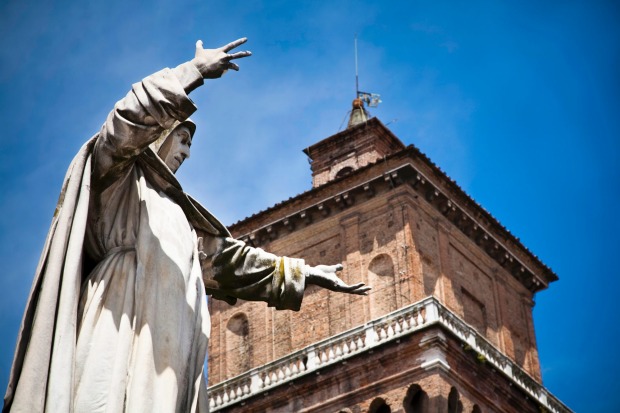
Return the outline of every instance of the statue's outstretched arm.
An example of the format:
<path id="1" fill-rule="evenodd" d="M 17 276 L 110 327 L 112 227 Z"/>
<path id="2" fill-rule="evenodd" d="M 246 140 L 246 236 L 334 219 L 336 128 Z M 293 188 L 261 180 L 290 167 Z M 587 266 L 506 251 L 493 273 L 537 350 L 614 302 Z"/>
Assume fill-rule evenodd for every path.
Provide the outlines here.
<path id="1" fill-rule="evenodd" d="M 362 283 L 348 285 L 338 277 L 337 272 L 342 270 L 342 265 L 320 265 L 315 267 L 305 264 L 304 260 L 277 256 L 261 249 L 252 247 L 239 240 L 228 237 L 204 237 L 198 238 L 198 247 L 205 285 L 211 294 L 230 303 L 234 303 L 234 297 L 252 301 L 264 301 L 278 309 L 286 309 L 299 310 L 305 289 L 308 284 L 314 284 L 333 291 L 362 295 L 366 295 L 371 288 Z"/>

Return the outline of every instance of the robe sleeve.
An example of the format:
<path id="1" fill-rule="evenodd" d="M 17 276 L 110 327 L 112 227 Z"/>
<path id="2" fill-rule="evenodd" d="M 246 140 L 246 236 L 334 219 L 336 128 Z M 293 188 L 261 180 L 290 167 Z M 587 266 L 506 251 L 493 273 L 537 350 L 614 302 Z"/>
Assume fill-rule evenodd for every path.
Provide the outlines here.
<path id="1" fill-rule="evenodd" d="M 263 301 L 279 310 L 284 309 L 299 311 L 303 297 L 307 268 L 303 259 L 280 257 L 260 249 L 249 246 L 242 241 L 227 237 L 212 237 L 204 244 L 203 275 L 204 281 L 212 280 L 217 283 L 217 289 L 210 291 L 214 298 L 222 299 L 232 304 L 235 300 L 230 298 L 238 298 L 250 301 Z"/>
<path id="2" fill-rule="evenodd" d="M 188 96 L 189 92 L 204 83 L 201 74 L 190 61 L 172 69 L 164 69 L 134 84 L 126 96 L 115 104 L 114 108 L 109 114 L 99 134 L 95 149 L 94 178 L 102 178 L 110 172 L 115 176 L 119 176 L 136 157 L 161 135 L 163 131 L 188 118 L 197 108 Z"/>

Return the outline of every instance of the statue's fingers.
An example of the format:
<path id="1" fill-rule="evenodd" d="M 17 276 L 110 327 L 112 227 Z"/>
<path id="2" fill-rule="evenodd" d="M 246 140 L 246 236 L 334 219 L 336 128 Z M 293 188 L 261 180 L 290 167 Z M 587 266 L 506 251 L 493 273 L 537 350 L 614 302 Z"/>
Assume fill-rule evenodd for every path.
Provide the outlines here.
<path id="1" fill-rule="evenodd" d="M 346 291 L 354 291 L 358 289 L 362 288 L 366 285 L 363 283 L 359 283 L 352 285 L 348 285 L 344 284 L 343 289 Z"/>
<path id="2" fill-rule="evenodd" d="M 352 291 L 350 291 L 350 293 L 360 295 L 368 295 L 368 293 L 372 288 L 373 287 L 365 286 L 363 287 L 361 287 Z"/>
<path id="3" fill-rule="evenodd" d="M 247 38 L 243 37 L 245 38 L 241 38 L 229 43 L 221 48 L 224 52 L 227 52 L 233 49 L 246 42 L 247 42 Z"/>
<path id="4" fill-rule="evenodd" d="M 235 53 L 229 54 L 224 57 L 225 60 L 230 60 L 237 59 L 250 56 L 253 54 L 249 51 L 241 51 Z"/>
<path id="5" fill-rule="evenodd" d="M 360 284 L 357 284 L 352 286 L 344 285 L 340 285 L 337 289 L 336 291 L 352 294 L 363 294 L 366 290 L 367 292 L 367 288 L 359 285 Z"/>
<path id="6" fill-rule="evenodd" d="M 237 64 L 230 62 L 229 61 L 228 68 L 229 68 L 236 71 L 239 71 L 239 66 Z"/>
<path id="7" fill-rule="evenodd" d="M 196 51 L 201 50 L 203 50 L 203 44 L 202 40 L 198 40 L 196 43 Z"/>

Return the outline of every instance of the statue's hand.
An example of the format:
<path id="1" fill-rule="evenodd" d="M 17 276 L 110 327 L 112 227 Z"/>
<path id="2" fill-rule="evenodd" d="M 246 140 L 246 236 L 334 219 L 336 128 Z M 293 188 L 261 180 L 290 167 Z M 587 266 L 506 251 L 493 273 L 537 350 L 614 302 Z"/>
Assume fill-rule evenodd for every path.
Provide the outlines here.
<path id="1" fill-rule="evenodd" d="M 336 271 L 342 271 L 343 267 L 340 263 L 336 265 L 319 265 L 315 267 L 309 266 L 306 280 L 308 284 L 314 284 L 327 289 L 338 292 L 344 292 L 352 294 L 367 295 L 371 287 L 367 286 L 363 283 L 348 285 L 336 275 Z"/>
<path id="2" fill-rule="evenodd" d="M 196 43 L 196 51 L 195 56 L 192 62 L 200 72 L 205 79 L 213 79 L 221 77 L 228 69 L 239 70 L 239 66 L 231 60 L 250 56 L 251 52 L 247 51 L 243 51 L 230 54 L 228 52 L 233 49 L 246 42 L 248 38 L 242 38 L 216 49 L 204 49 L 202 41 L 198 40 Z"/>

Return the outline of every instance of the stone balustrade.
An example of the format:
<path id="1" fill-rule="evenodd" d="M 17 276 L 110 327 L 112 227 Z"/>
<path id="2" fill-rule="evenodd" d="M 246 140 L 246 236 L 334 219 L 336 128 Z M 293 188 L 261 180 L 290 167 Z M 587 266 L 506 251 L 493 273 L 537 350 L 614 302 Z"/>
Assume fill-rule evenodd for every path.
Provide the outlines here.
<path id="1" fill-rule="evenodd" d="M 253 396 L 267 392 L 271 389 L 308 374 L 318 373 L 325 367 L 344 360 L 432 325 L 439 324 L 448 330 L 461 340 L 466 351 L 475 351 L 479 359 L 506 376 L 549 412 L 564 413 L 572 412 L 567 407 L 481 335 L 440 303 L 433 296 L 420 301 L 365 324 L 341 333 L 290 354 L 284 357 L 212 386 L 208 390 L 210 407 L 210 411 L 214 412 Z"/>

